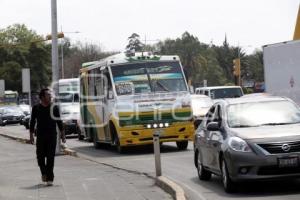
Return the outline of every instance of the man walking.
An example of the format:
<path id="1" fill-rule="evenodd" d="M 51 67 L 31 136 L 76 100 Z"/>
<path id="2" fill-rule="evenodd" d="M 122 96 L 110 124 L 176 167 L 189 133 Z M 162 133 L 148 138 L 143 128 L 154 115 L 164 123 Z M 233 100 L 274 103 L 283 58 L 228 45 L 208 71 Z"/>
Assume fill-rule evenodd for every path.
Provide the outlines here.
<path id="1" fill-rule="evenodd" d="M 54 176 L 53 170 L 54 168 L 54 161 L 56 145 L 57 137 L 56 125 L 58 125 L 61 132 L 61 138 L 63 143 L 65 143 L 65 136 L 58 106 L 52 104 L 51 97 L 51 91 L 47 88 L 41 90 L 39 94 L 40 102 L 39 104 L 35 105 L 32 109 L 30 125 L 30 140 L 31 144 L 34 144 L 34 136 L 35 126 L 37 123 L 36 130 L 36 135 L 37 139 L 36 144 L 36 150 L 37 160 L 41 173 L 43 182 L 47 182 L 47 185 L 51 186 L 53 184 Z"/>

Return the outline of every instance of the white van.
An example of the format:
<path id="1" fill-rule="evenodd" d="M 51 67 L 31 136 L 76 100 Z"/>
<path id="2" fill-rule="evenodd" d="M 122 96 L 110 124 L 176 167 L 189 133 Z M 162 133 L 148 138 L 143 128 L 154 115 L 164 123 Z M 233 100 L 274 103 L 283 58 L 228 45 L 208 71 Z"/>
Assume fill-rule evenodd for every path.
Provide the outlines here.
<path id="1" fill-rule="evenodd" d="M 195 93 L 196 94 L 200 94 L 205 95 L 211 97 L 211 99 L 229 98 L 233 98 L 240 97 L 244 95 L 241 87 L 239 86 L 214 86 L 212 87 L 204 87 L 196 88 Z"/>

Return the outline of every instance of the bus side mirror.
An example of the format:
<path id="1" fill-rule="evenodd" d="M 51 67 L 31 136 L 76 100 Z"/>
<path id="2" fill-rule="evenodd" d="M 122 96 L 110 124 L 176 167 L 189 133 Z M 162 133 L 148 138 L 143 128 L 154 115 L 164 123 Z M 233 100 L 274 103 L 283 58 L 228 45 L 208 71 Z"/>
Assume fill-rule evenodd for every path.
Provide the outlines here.
<path id="1" fill-rule="evenodd" d="M 113 91 L 109 90 L 108 93 L 108 99 L 113 99 L 114 95 L 113 96 Z"/>

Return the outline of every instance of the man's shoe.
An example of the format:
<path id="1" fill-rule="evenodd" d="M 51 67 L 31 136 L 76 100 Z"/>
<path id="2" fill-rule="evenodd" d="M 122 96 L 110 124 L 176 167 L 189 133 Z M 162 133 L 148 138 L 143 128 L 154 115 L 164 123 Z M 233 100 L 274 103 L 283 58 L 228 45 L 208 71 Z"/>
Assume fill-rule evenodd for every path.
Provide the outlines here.
<path id="1" fill-rule="evenodd" d="M 47 186 L 52 186 L 53 185 L 53 181 L 47 181 Z"/>
<path id="2" fill-rule="evenodd" d="M 42 182 L 47 182 L 47 176 L 46 175 L 42 175 L 41 180 L 42 178 Z"/>

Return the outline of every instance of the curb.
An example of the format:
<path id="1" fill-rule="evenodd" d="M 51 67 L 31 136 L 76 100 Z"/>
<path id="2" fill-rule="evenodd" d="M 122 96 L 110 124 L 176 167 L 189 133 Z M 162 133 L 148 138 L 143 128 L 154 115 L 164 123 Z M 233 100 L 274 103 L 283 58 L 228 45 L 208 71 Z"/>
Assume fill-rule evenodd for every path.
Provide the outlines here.
<path id="1" fill-rule="evenodd" d="M 160 176 L 155 178 L 156 185 L 158 186 L 173 197 L 176 200 L 186 200 L 185 194 L 183 189 L 177 184 L 169 179 L 163 176 Z M 1 136 L 23 143 L 30 144 L 30 140 L 28 139 L 16 137 L 0 133 Z M 63 154 L 75 157 L 79 157 L 77 154 L 77 152 L 71 149 L 67 148 L 62 148 L 63 150 Z"/>
<path id="2" fill-rule="evenodd" d="M 186 200 L 185 194 L 183 189 L 177 184 L 169 179 L 163 176 L 160 176 L 156 178 L 156 184 L 166 192 L 170 194 L 175 200 Z"/>
<path id="3" fill-rule="evenodd" d="M 4 134 L 0 133 L 1 136 L 14 140 L 15 140 L 22 143 L 29 144 L 30 144 L 30 140 L 29 139 L 21 138 L 17 137 Z M 64 155 L 68 155 L 76 157 L 78 157 L 76 151 L 72 150 L 68 148 L 61 148 L 63 149 L 63 153 Z"/>
<path id="4" fill-rule="evenodd" d="M 63 149 L 64 154 L 67 155 L 75 157 L 78 157 L 77 152 L 68 148 L 64 148 L 66 149 Z"/>
<path id="5" fill-rule="evenodd" d="M 21 138 L 8 135 L 0 133 L 1 136 L 14 140 L 15 140 L 22 143 L 30 144 L 30 140 L 28 139 Z"/>

